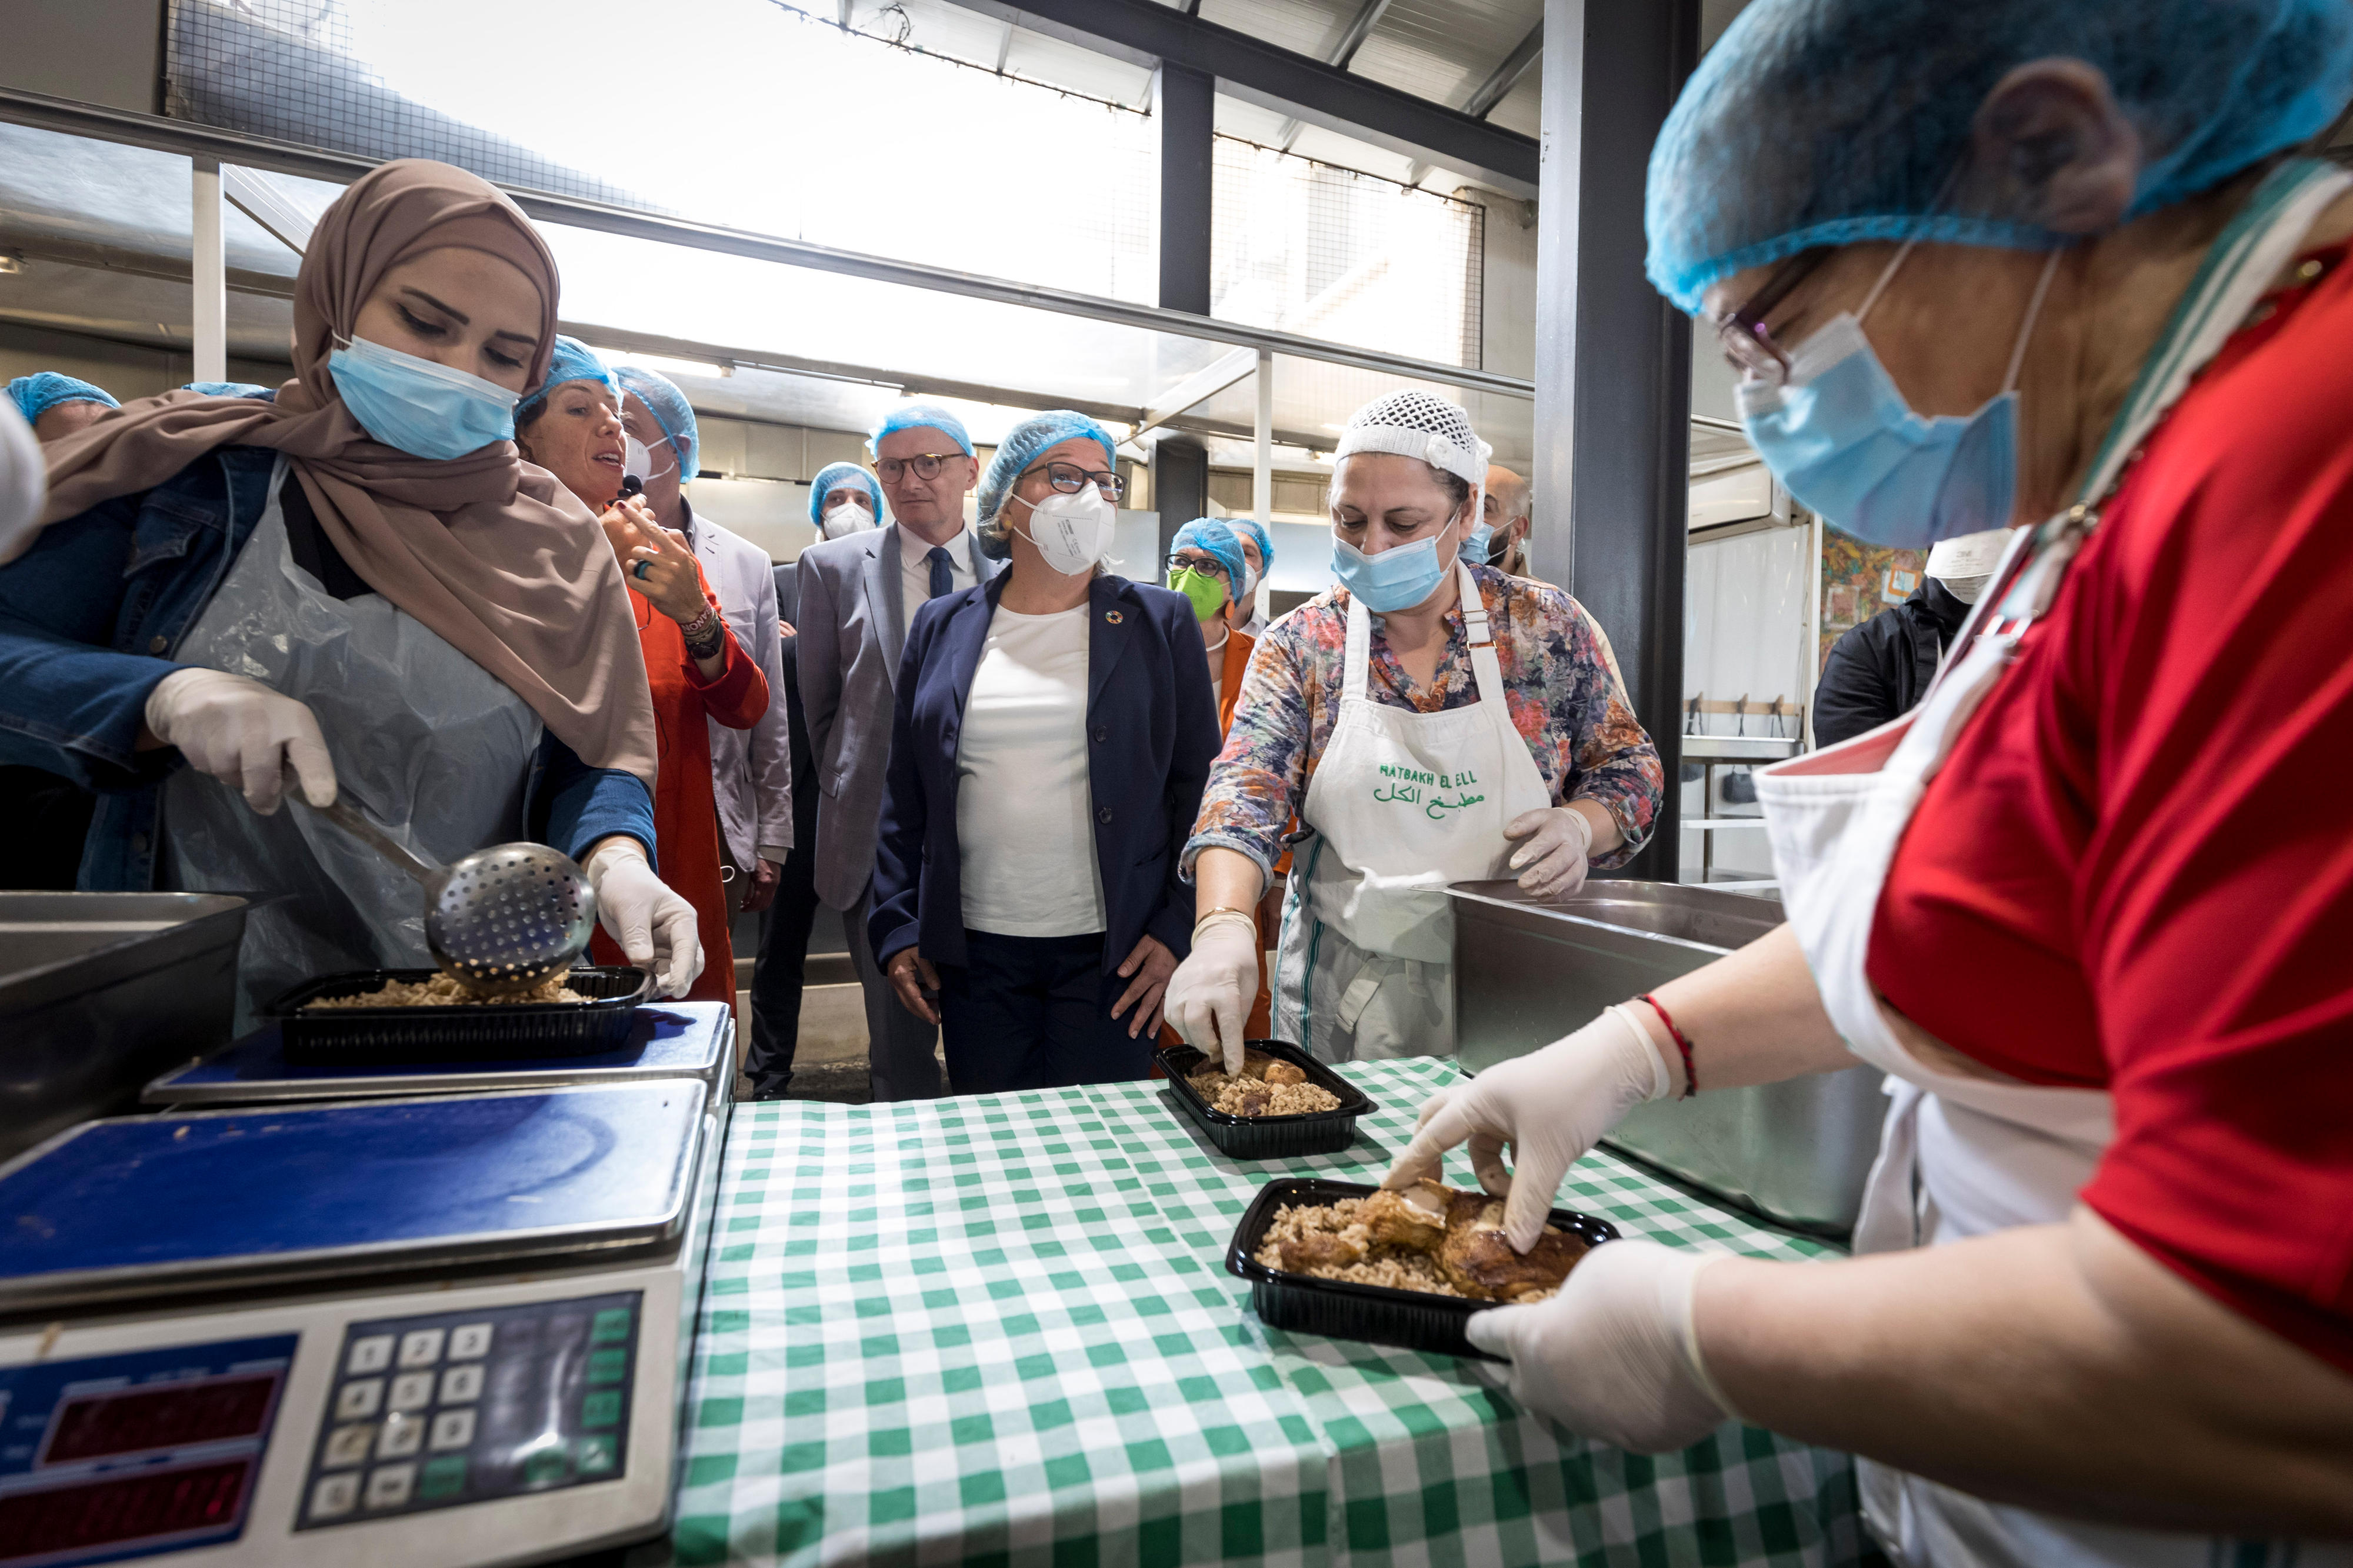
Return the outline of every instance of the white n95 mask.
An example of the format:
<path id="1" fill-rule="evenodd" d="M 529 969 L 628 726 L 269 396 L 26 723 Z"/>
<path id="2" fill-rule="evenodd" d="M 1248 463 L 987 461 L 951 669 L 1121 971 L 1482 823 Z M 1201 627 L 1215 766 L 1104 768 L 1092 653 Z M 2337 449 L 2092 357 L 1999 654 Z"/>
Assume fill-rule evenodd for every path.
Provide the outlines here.
<path id="1" fill-rule="evenodd" d="M 638 478 L 642 485 L 659 476 L 655 467 L 656 459 L 651 449 L 634 437 L 624 432 L 625 449 L 624 459 L 625 473 Z M 668 473 L 674 465 L 665 465 L 659 473 Z M 666 440 L 664 446 L 666 452 L 669 445 Z"/>
<path id="2" fill-rule="evenodd" d="M 845 501 L 825 510 L 819 526 L 824 538 L 830 540 L 875 527 L 875 520 L 864 506 L 853 501 Z"/>
<path id="3" fill-rule="evenodd" d="M 1091 482 L 1075 494 L 1055 491 L 1032 505 L 1024 535 L 1031 541 L 1048 565 L 1065 576 L 1086 574 L 1103 557 L 1109 547 L 1116 520 L 1116 507 Z"/>

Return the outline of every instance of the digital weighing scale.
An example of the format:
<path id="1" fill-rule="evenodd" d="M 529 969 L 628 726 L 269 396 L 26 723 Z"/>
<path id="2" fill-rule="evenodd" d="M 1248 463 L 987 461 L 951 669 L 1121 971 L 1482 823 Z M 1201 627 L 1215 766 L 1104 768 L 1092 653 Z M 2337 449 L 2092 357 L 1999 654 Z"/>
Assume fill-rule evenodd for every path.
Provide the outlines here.
<path id="1" fill-rule="evenodd" d="M 390 1065 L 312 1065 L 288 1062 L 279 1029 L 271 1025 L 153 1080 L 142 1093 L 144 1105 L 178 1107 L 332 1100 L 621 1082 L 684 1076 L 700 1079 L 708 1086 L 716 1112 L 723 1118 L 732 1101 L 735 1073 L 733 1009 L 723 1002 L 666 1002 L 637 1007 L 630 1037 L 618 1049 L 593 1055 Z"/>
<path id="2" fill-rule="evenodd" d="M 0 1565 L 52 1568 L 169 1554 L 178 1564 L 482 1564 L 542 1561 L 643 1539 L 663 1528 L 674 1493 L 676 1442 L 724 1126 L 701 1078 L 672 1078 L 493 1093 L 195 1110 L 84 1123 L 0 1168 Z"/>

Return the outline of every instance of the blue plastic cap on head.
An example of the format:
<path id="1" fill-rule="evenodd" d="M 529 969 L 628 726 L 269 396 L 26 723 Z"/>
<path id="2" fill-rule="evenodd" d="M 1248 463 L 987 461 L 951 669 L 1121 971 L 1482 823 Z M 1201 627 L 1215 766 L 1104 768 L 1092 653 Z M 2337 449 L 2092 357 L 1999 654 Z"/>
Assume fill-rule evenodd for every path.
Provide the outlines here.
<path id="1" fill-rule="evenodd" d="M 1975 116 L 1990 90 L 2017 67 L 2055 57 L 2097 68 L 2141 139 L 2143 161 L 2127 218 L 2179 203 L 2326 129 L 2353 95 L 2353 5 L 2342 0 L 1752 0 L 1700 63 L 1664 124 L 1650 158 L 1645 218 L 1650 279 L 1682 310 L 1698 310 L 1704 290 L 1721 278 L 1820 246 L 1905 238 L 2042 250 L 2071 241 L 2020 214 L 1937 208 L 1969 149 Z"/>
<path id="2" fill-rule="evenodd" d="M 1246 534 L 1259 550 L 1261 577 L 1271 571 L 1274 557 L 1270 531 L 1263 524 L 1253 517 L 1235 517 L 1223 520 L 1239 533 Z"/>
<path id="3" fill-rule="evenodd" d="M 907 401 L 895 405 L 885 414 L 869 437 L 869 447 L 879 455 L 880 443 L 888 436 L 902 429 L 925 427 L 936 429 L 953 440 L 967 457 L 976 456 L 973 444 L 963 424 L 950 412 L 938 405 L 921 401 Z"/>
<path id="4" fill-rule="evenodd" d="M 7 392 L 28 425 L 37 419 L 41 414 L 59 405 L 76 402 L 94 402 L 111 408 L 120 406 L 119 400 L 106 391 L 88 382 L 55 372 L 44 372 L 16 378 L 7 384 Z"/>
<path id="5" fill-rule="evenodd" d="M 616 367 L 614 373 L 623 392 L 639 398 L 680 455 L 680 474 L 682 480 L 691 480 L 699 474 L 699 426 L 687 395 L 667 377 L 651 370 L 626 363 Z"/>
<path id="6" fill-rule="evenodd" d="M 1106 469 L 1116 471 L 1115 442 L 1105 428 L 1094 419 L 1071 410 L 1055 410 L 1034 416 L 1015 426 L 1001 441 L 979 487 L 977 504 L 981 521 L 993 520 L 1016 479 L 1034 463 L 1039 455 L 1066 440 L 1090 437 L 1103 447 Z"/>
<path id="7" fill-rule="evenodd" d="M 1216 557 L 1227 572 L 1230 593 L 1239 599 L 1246 578 L 1247 563 L 1239 534 L 1228 520 L 1202 517 L 1182 526 L 1171 539 L 1170 551 L 1187 548 L 1205 552 Z"/>
<path id="8" fill-rule="evenodd" d="M 618 399 L 620 392 L 611 371 L 593 350 L 575 338 L 560 334 L 555 338 L 546 379 L 517 405 L 515 413 L 518 423 L 536 414 L 554 388 L 568 382 L 584 381 L 601 384 Z"/>
<path id="9" fill-rule="evenodd" d="M 869 498 L 871 514 L 879 526 L 883 517 L 882 500 L 877 481 L 866 468 L 853 462 L 838 461 L 821 468 L 812 482 L 809 504 L 809 521 L 821 527 L 825 499 L 833 489 L 853 485 L 862 489 Z"/>
<path id="10" fill-rule="evenodd" d="M 196 392 L 208 396 L 274 398 L 275 389 L 260 384 L 224 381 L 195 381 L 185 384 L 182 389 Z"/>

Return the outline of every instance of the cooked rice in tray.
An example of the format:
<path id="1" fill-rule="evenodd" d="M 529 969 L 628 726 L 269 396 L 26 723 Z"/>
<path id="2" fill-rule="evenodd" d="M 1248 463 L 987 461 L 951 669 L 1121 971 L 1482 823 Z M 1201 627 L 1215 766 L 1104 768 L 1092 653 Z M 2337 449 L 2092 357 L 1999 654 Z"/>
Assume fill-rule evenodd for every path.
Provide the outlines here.
<path id="1" fill-rule="evenodd" d="M 389 981 L 375 990 L 346 995 L 316 999 L 304 1004 L 303 1010 L 364 1007 L 431 1006 L 562 1003 L 581 1004 L 597 1000 L 570 989 L 564 975 L 556 975 L 524 992 L 494 995 L 477 994 L 444 973 L 423 982 Z"/>
<path id="2" fill-rule="evenodd" d="M 1316 1113 L 1336 1110 L 1342 1105 L 1339 1097 L 1319 1085 L 1305 1081 L 1283 1083 L 1264 1081 L 1246 1076 L 1233 1077 L 1214 1069 L 1190 1076 L 1188 1081 L 1210 1109 L 1228 1114 L 1249 1116 L 1282 1116 Z"/>

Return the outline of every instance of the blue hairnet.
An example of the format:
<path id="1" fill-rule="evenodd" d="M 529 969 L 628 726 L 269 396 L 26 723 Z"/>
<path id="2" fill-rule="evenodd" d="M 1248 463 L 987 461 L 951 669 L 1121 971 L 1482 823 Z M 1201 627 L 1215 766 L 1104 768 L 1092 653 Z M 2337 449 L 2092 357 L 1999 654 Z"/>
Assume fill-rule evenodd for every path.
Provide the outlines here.
<path id="1" fill-rule="evenodd" d="M 263 384 L 227 381 L 195 381 L 185 384 L 182 389 L 196 392 L 208 396 L 237 397 L 259 397 L 273 400 L 276 389 Z"/>
<path id="2" fill-rule="evenodd" d="M 569 382 L 588 381 L 598 383 L 612 391 L 617 403 L 620 394 L 611 371 L 591 348 L 573 337 L 558 334 L 544 381 L 518 405 L 514 414 L 519 423 L 536 415 L 554 388 Z"/>
<path id="3" fill-rule="evenodd" d="M 634 365 L 625 364 L 616 367 L 615 374 L 623 391 L 638 398 L 647 407 L 659 427 L 680 453 L 681 479 L 693 479 L 699 473 L 699 428 L 691 405 L 683 391 L 659 373 Z"/>
<path id="4" fill-rule="evenodd" d="M 1170 552 L 1184 547 L 1206 552 L 1216 557 L 1228 572 L 1230 594 L 1237 599 L 1241 597 L 1248 567 L 1239 535 L 1228 520 L 1203 517 L 1185 524 L 1171 540 Z"/>
<path id="5" fill-rule="evenodd" d="M 895 405 L 887 412 L 870 436 L 869 446 L 879 454 L 879 445 L 884 437 L 900 430 L 919 427 L 932 427 L 949 437 L 969 457 L 977 456 L 963 424 L 955 416 L 937 405 L 917 401 L 909 401 Z"/>
<path id="6" fill-rule="evenodd" d="M 59 405 L 75 402 L 95 402 L 111 408 L 120 406 L 119 400 L 101 388 L 84 381 L 55 372 L 44 372 L 16 378 L 7 384 L 7 393 L 28 424 L 37 420 L 41 414 Z"/>
<path id="7" fill-rule="evenodd" d="M 1084 437 L 1100 442 L 1105 453 L 1106 468 L 1115 470 L 1115 448 L 1113 437 L 1096 420 L 1072 410 L 1054 410 L 1031 416 L 1012 427 L 1000 443 L 979 487 L 977 507 L 982 521 L 992 520 L 1016 480 L 1044 452 L 1065 440 Z"/>
<path id="8" fill-rule="evenodd" d="M 2353 6 L 2341 0 L 1753 0 L 1703 59 L 1664 124 L 1649 163 L 1646 216 L 1649 278 L 1683 310 L 1696 310 L 1704 289 L 1720 278 L 1819 246 L 1908 237 L 2032 250 L 2067 242 L 2016 213 L 1935 210 L 1970 147 L 1973 120 L 1988 92 L 2015 67 L 2051 56 L 2080 59 L 2098 68 L 2142 138 L 2145 160 L 2127 217 L 2178 203 L 2325 129 L 2353 93 Z"/>
<path id="9" fill-rule="evenodd" d="M 1266 527 L 1256 519 L 1249 517 L 1234 517 L 1224 520 L 1236 532 L 1246 534 L 1258 549 L 1260 559 L 1260 575 L 1262 580 L 1271 570 L 1274 558 L 1270 533 Z"/>
<path id="10" fill-rule="evenodd" d="M 883 515 L 881 496 L 876 480 L 867 469 L 854 462 L 838 461 L 822 468 L 812 481 L 809 509 L 810 522 L 821 526 L 824 499 L 833 489 L 854 482 L 865 491 L 870 499 L 871 513 L 879 525 Z"/>

